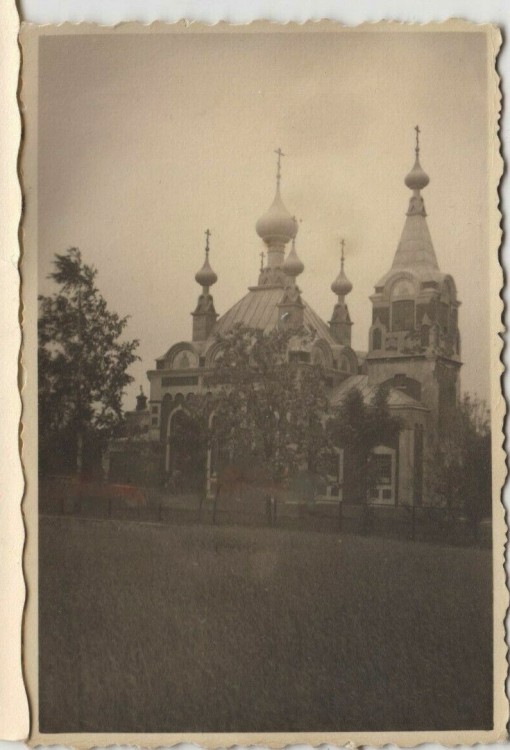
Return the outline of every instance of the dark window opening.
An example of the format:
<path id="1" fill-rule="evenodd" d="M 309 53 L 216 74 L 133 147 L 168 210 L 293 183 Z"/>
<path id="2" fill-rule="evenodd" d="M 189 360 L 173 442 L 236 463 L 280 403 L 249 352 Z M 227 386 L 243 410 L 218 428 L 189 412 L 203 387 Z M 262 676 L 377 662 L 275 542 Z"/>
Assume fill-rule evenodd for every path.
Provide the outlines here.
<path id="1" fill-rule="evenodd" d="M 377 454 L 374 457 L 375 463 L 377 482 L 378 485 L 392 485 L 392 457 L 388 454 Z M 391 489 L 390 491 L 390 498 L 391 496 Z"/>
<path id="2" fill-rule="evenodd" d="M 414 301 L 410 300 L 399 300 L 392 303 L 392 331 L 408 331 L 414 329 L 414 312 L 415 310 Z"/>
<path id="3" fill-rule="evenodd" d="M 373 345 L 373 350 L 380 350 L 382 346 L 382 337 L 381 330 L 376 328 L 373 332 L 373 339 L 372 337 Z"/>
<path id="4" fill-rule="evenodd" d="M 310 361 L 310 352 L 302 352 L 290 351 L 289 354 L 289 361 L 294 363 L 298 362 L 302 362 L 309 363 Z"/>
<path id="5" fill-rule="evenodd" d="M 449 305 L 441 301 L 438 306 L 438 322 L 443 332 L 447 332 L 449 325 Z"/>
<path id="6" fill-rule="evenodd" d="M 421 345 L 425 347 L 429 346 L 430 340 L 430 326 L 426 325 L 422 325 L 421 330 Z"/>
<path id="7" fill-rule="evenodd" d="M 179 385 L 181 386 L 188 385 L 198 385 L 198 376 L 179 376 L 168 376 L 162 378 L 162 385 L 163 387 Z"/>

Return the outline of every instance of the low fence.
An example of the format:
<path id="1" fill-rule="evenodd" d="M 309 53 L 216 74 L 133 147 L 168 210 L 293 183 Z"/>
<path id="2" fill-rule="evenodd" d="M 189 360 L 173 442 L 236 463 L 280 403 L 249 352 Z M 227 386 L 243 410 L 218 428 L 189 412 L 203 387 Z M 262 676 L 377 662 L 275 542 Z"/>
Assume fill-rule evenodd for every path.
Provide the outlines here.
<path id="1" fill-rule="evenodd" d="M 421 506 L 363 506 L 335 501 L 295 502 L 273 499 L 253 491 L 237 496 L 210 498 L 197 494 L 173 495 L 162 489 L 100 483 L 81 483 L 72 478 L 53 478 L 40 483 L 39 508 L 40 513 L 120 520 L 135 520 L 165 523 L 265 526 L 326 532 L 338 532 L 380 536 L 423 541 L 440 541 L 449 544 L 491 546 L 491 521 L 474 524 L 460 514 L 445 509 Z"/>

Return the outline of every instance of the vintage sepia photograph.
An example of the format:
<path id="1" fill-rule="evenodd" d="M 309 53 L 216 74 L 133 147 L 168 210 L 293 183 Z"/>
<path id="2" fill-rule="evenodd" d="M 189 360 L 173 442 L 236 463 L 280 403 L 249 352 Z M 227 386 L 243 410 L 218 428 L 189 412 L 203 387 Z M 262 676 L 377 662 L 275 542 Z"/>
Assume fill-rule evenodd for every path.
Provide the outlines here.
<path id="1" fill-rule="evenodd" d="M 381 25 L 353 28 L 327 23 L 302 25 L 48 26 L 22 29 L 24 145 L 21 170 L 25 202 L 22 267 L 24 314 L 24 462 L 28 486 L 25 504 L 29 596 L 26 667 L 35 740 L 49 744 L 73 735 L 123 735 L 224 736 L 282 746 L 286 737 L 318 742 L 365 737 L 372 742 L 491 741 L 505 730 L 503 617 L 507 599 L 503 576 L 501 343 L 498 184 L 501 173 L 498 138 L 500 98 L 494 60 L 501 40 L 497 28 L 459 22 L 427 26 Z"/>

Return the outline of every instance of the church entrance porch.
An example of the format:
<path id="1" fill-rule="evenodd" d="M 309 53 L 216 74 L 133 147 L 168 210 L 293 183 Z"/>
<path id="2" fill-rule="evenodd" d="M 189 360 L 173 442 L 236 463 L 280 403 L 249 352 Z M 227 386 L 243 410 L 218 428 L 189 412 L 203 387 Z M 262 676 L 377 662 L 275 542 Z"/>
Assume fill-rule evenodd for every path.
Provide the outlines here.
<path id="1" fill-rule="evenodd" d="M 201 432 L 193 419 L 185 409 L 178 407 L 168 417 L 165 462 L 165 485 L 173 493 L 178 495 L 187 493 L 203 491 L 205 479 L 206 459 L 204 443 L 205 437 Z"/>

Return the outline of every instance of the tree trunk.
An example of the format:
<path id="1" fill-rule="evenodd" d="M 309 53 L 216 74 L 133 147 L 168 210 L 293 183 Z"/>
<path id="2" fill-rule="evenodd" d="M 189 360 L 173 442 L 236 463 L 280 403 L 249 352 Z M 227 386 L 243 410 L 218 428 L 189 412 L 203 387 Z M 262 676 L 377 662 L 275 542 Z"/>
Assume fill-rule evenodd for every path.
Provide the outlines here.
<path id="1" fill-rule="evenodd" d="M 77 442 L 76 465 L 76 470 L 77 476 L 81 478 L 83 473 L 83 435 L 80 429 L 77 434 Z"/>

